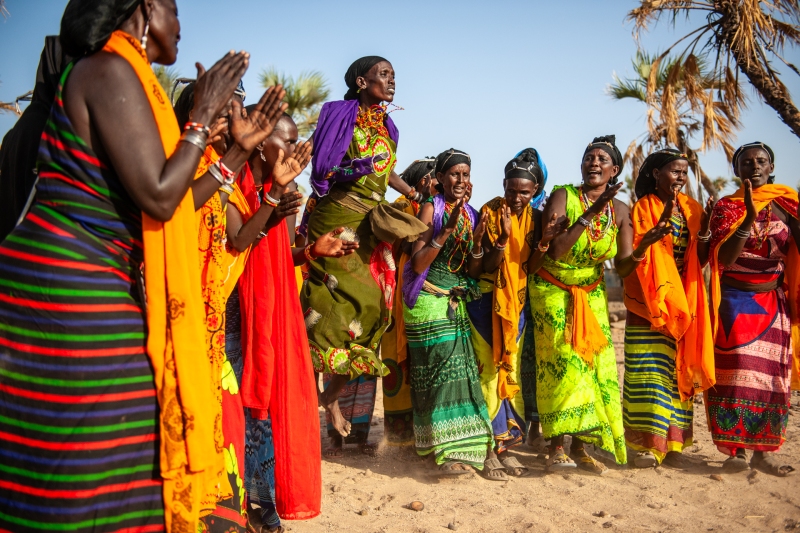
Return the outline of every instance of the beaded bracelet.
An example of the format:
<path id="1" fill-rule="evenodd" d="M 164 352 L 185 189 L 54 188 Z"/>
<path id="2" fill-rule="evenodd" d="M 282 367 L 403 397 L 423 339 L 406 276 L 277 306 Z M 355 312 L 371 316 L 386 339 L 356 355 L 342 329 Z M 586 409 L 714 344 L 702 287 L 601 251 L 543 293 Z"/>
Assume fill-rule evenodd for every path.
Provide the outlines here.
<path id="1" fill-rule="evenodd" d="M 219 167 L 224 179 L 224 183 L 229 185 L 233 184 L 236 178 L 236 174 L 231 170 L 220 160 L 219 163 Z"/>
<path id="2" fill-rule="evenodd" d="M 188 131 L 192 130 L 204 133 L 208 136 L 210 135 L 211 131 L 208 127 L 196 122 L 187 122 L 184 127 L 184 131 Z"/>
<path id="3" fill-rule="evenodd" d="M 542 241 L 540 241 L 537 246 L 538 251 L 545 253 L 549 250 L 550 243 L 548 242 L 543 248 L 541 242 Z"/>
<path id="4" fill-rule="evenodd" d="M 304 249 L 304 255 L 307 260 L 307 262 L 311 262 L 317 259 L 318 258 L 313 256 L 312 249 L 315 243 L 315 241 L 307 245 Z"/>
<path id="5" fill-rule="evenodd" d="M 591 222 L 583 217 L 584 216 L 582 216 L 578 218 L 577 222 L 585 227 L 589 227 L 591 224 Z"/>
<path id="6" fill-rule="evenodd" d="M 267 205 L 273 208 L 273 209 L 278 207 L 279 203 L 280 202 L 276 200 L 270 196 L 267 192 L 262 190 L 261 199 L 263 204 Z"/>
<path id="7" fill-rule="evenodd" d="M 206 145 L 207 135 L 200 132 L 193 130 L 185 131 L 181 136 L 180 141 L 189 143 L 197 147 L 204 153 L 206 149 Z"/>

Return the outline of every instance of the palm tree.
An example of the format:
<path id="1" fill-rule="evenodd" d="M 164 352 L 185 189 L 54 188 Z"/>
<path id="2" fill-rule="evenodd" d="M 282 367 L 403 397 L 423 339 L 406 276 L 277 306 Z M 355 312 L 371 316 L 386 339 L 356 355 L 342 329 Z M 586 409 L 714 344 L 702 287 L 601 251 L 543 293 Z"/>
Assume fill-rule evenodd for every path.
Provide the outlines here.
<path id="1" fill-rule="evenodd" d="M 167 67 L 163 65 L 156 65 L 153 70 L 159 83 L 167 94 L 173 98 L 173 103 L 179 97 L 183 87 L 181 86 L 177 88 L 174 95 L 172 95 L 172 90 L 175 83 L 180 77 L 179 71 L 174 67 Z"/>
<path id="2" fill-rule="evenodd" d="M 692 172 L 698 184 L 698 194 L 688 183 L 687 193 L 698 198 L 700 185 L 711 196 L 717 199 L 720 190 L 703 170 L 699 161 L 698 152 L 721 147 L 730 161 L 734 152 L 733 141 L 739 126 L 739 111 L 746 106 L 745 97 L 735 79 L 727 79 L 721 83 L 704 58 L 690 54 L 685 59 L 661 54 L 656 57 L 639 50 L 632 61 L 635 74 L 634 78 L 622 79 L 615 74 L 613 82 L 608 88 L 609 95 L 616 100 L 633 99 L 647 104 L 647 132 L 632 142 L 625 153 L 625 162 L 632 164 L 632 183 L 636 180 L 639 168 L 648 154 L 670 145 L 687 154 Z M 698 135 L 701 139 L 700 148 L 693 148 L 690 144 Z"/>
<path id="3" fill-rule="evenodd" d="M 307 137 L 311 135 L 316 127 L 322 105 L 328 98 L 330 94 L 330 90 L 323 74 L 317 71 L 310 71 L 302 72 L 297 78 L 278 71 L 273 67 L 262 70 L 259 77 L 261 85 L 265 88 L 281 84 L 287 92 L 284 101 L 288 104 L 287 113 L 291 115 L 296 123 L 301 137 Z"/>
<path id="4" fill-rule="evenodd" d="M 795 134 L 800 138 L 800 112 L 793 102 L 788 90 L 781 80 L 771 61 L 777 58 L 800 76 L 798 68 L 784 59 L 783 54 L 787 42 L 791 46 L 800 44 L 800 0 L 640 0 L 640 6 L 629 12 L 628 19 L 635 23 L 634 36 L 638 40 L 639 33 L 664 16 L 674 24 L 679 15 L 685 15 L 687 19 L 693 13 L 702 14 L 705 23 L 682 37 L 661 55 L 666 56 L 676 46 L 685 40 L 688 44 L 678 58 L 683 62 L 693 55 L 698 45 L 715 55 L 715 66 L 712 74 L 720 85 L 735 79 L 731 71 L 731 64 L 745 75 L 767 105 L 773 108 Z M 728 104 L 734 107 L 735 101 Z"/>

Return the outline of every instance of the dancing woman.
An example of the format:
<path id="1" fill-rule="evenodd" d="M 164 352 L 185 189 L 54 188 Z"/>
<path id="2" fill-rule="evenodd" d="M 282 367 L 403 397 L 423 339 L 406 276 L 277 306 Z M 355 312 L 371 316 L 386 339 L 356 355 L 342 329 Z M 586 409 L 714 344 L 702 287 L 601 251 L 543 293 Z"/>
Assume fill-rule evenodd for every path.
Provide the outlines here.
<path id="1" fill-rule="evenodd" d="M 614 455 L 619 464 L 627 462 L 616 362 L 608 319 L 607 297 L 605 289 L 603 263 L 616 256 L 630 256 L 631 230 L 628 206 L 614 198 L 622 185 L 616 182 L 622 167 L 622 157 L 614 142 L 614 136 L 597 137 L 586 147 L 581 163 L 582 185 L 555 187 L 543 213 L 543 220 L 566 217 L 570 228 L 551 242 L 542 267 L 528 281 L 536 350 L 537 373 L 536 396 L 544 438 L 551 440 L 547 468 L 553 470 L 576 467 L 574 460 L 564 452 L 563 444 L 565 435 L 573 435 L 570 456 L 577 458 L 579 467 L 593 473 L 604 474 L 608 468 L 585 451 L 583 443 L 590 443 Z"/>
<path id="2" fill-rule="evenodd" d="M 789 416 L 791 387 L 800 388 L 800 353 L 798 323 L 798 299 L 800 295 L 800 264 L 797 251 L 800 244 L 800 227 L 797 192 L 789 187 L 774 183 L 774 153 L 768 145 L 758 142 L 742 146 L 733 154 L 734 173 L 743 181 L 740 189 L 716 203 L 711 218 L 711 297 L 712 325 L 715 331 L 716 386 L 707 392 L 707 406 L 712 439 L 719 450 L 729 456 L 722 466 L 728 471 L 738 471 L 748 469 L 746 449 L 754 451 L 749 466 L 777 476 L 785 476 L 795 469 L 775 456 L 785 439 Z"/>
<path id="3" fill-rule="evenodd" d="M 77 59 L 64 70 L 40 151 L 40 180 L 36 198 L 25 219 L 0 246 L 0 269 L 0 399 L 0 432 L 6 435 L 0 448 L 0 469 L 4 470 L 0 499 L 9 503 L 0 513 L 0 530 L 51 529 L 70 524 L 74 531 L 151 530 L 196 531 L 203 495 L 216 484 L 223 457 L 215 447 L 213 426 L 220 407 L 212 401 L 213 374 L 206 354 L 195 210 L 220 189 L 220 182 L 210 173 L 193 180 L 212 122 L 229 100 L 249 61 L 246 53 L 230 53 L 207 72 L 198 66 L 195 122 L 182 134 L 168 99 L 154 76 L 150 63 L 174 64 L 180 27 L 173 0 L 70 0 L 62 18 L 60 40 L 66 54 Z M 280 94 L 271 90 L 262 98 L 257 112 L 233 121 L 235 144 L 222 160 L 227 169 L 237 170 L 265 135 L 272 116 L 280 113 Z M 37 475 L 45 463 L 49 476 Z"/>
<path id="4" fill-rule="evenodd" d="M 471 161 L 466 153 L 451 149 L 437 156 L 436 175 L 442 193 L 426 201 L 421 208 L 419 217 L 429 228 L 413 246 L 411 260 L 404 268 L 404 316 L 410 361 L 411 393 L 414 416 L 414 430 L 417 453 L 421 456 L 432 455 L 441 474 L 454 475 L 471 473 L 474 468 L 482 471 L 492 444 L 492 427 L 481 390 L 479 373 L 470 335 L 470 328 L 466 308 L 466 300 L 480 297 L 476 281 L 482 272 L 482 255 L 473 249 L 473 244 L 482 242 L 486 224 L 486 215 L 480 219 L 465 199 L 469 186 Z"/>
<path id="5" fill-rule="evenodd" d="M 714 385 L 714 362 L 713 341 L 706 289 L 702 269 L 708 257 L 710 235 L 709 216 L 713 202 L 709 200 L 705 212 L 701 204 L 679 191 L 687 184 L 689 164 L 686 155 L 669 148 L 648 155 L 639 171 L 635 189 L 638 200 L 632 208 L 633 238 L 632 262 L 625 263 L 634 270 L 624 271 L 625 303 L 628 310 L 625 332 L 625 368 L 623 394 L 623 420 L 627 445 L 638 453 L 633 464 L 642 469 L 664 463 L 678 468 L 682 465 L 682 451 L 693 444 L 693 395 Z"/>
<path id="6" fill-rule="evenodd" d="M 516 458 L 503 453 L 523 441 L 525 430 L 525 408 L 521 387 L 522 338 L 528 325 L 523 311 L 526 301 L 529 266 L 539 269 L 545 252 L 555 233 L 555 218 L 542 236 L 541 212 L 530 205 L 545 180 L 540 157 L 534 149 L 526 149 L 505 166 L 503 184 L 504 196 L 495 198 L 482 207 L 481 212 L 487 219 L 487 229 L 482 243 L 476 244 L 476 255 L 483 256 L 483 271 L 479 284 L 482 297 L 467 303 L 472 329 L 472 342 L 477 354 L 483 392 L 494 432 L 494 448 L 486 462 L 489 479 L 504 480 L 506 472 L 516 476 L 526 475 L 529 471 Z"/>
<path id="7" fill-rule="evenodd" d="M 415 238 L 426 229 L 417 219 L 390 206 L 384 198 L 388 184 L 404 194 L 411 190 L 394 172 L 398 132 L 387 112 L 385 102 L 393 102 L 395 92 L 395 74 L 391 63 L 381 57 L 371 56 L 354 61 L 345 75 L 348 91 L 343 101 L 325 103 L 314 136 L 314 153 L 311 183 L 314 193 L 308 202 L 299 232 L 311 241 L 341 226 L 348 228 L 339 238 L 360 244 L 357 253 L 343 258 L 317 258 L 309 263 L 307 280 L 301 292 L 301 302 L 306 321 L 312 362 L 316 371 L 332 375 L 330 382 L 320 397 L 320 402 L 330 414 L 333 427 L 345 438 L 350 432 L 350 423 L 341 414 L 338 403 L 339 393 L 348 381 L 362 374 L 384 376 L 387 371 L 377 354 L 381 338 L 391 321 L 396 271 L 392 253 L 393 241 L 408 237 Z"/>

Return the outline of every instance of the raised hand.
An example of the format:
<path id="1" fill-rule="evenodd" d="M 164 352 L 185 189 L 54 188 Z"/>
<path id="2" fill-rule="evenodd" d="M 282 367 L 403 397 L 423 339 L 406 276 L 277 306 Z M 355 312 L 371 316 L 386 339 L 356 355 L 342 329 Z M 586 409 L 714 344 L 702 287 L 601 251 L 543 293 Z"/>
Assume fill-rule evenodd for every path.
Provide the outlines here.
<path id="1" fill-rule="evenodd" d="M 604 191 L 587 211 L 594 215 L 599 214 L 608 202 L 613 200 L 616 195 L 621 189 L 623 187 L 623 183 L 618 183 L 613 186 L 610 186 Z"/>
<path id="2" fill-rule="evenodd" d="M 672 197 L 665 205 L 665 209 L 656 225 L 644 234 L 640 243 L 639 249 L 643 248 L 645 249 L 658 242 L 663 238 L 671 233 L 672 227 L 670 220 L 674 203 Z M 635 254 L 640 257 L 640 254 Z"/>
<path id="3" fill-rule="evenodd" d="M 197 73 L 197 81 L 195 86 L 193 116 L 197 122 L 207 126 L 211 124 L 229 102 L 238 83 L 248 68 L 249 62 L 249 54 L 243 51 L 238 53 L 231 51 L 206 71 L 201 63 L 196 63 Z"/>
<path id="4" fill-rule="evenodd" d="M 346 230 L 343 226 L 319 237 L 312 245 L 311 254 L 317 257 L 339 257 L 354 253 L 359 246 L 358 242 L 351 242 L 342 240 L 337 236 Z"/>
<path id="5" fill-rule="evenodd" d="M 450 216 L 447 222 L 443 228 L 446 232 L 451 233 L 456 230 L 459 218 L 460 218 L 463 206 L 465 202 L 465 199 L 461 199 L 456 202 L 451 211 Z"/>
<path id="6" fill-rule="evenodd" d="M 558 217 L 557 213 L 553 213 L 550 220 L 543 230 L 540 245 L 547 245 L 554 239 L 569 229 L 570 225 L 570 220 L 564 216 Z"/>
<path id="7" fill-rule="evenodd" d="M 486 228 L 488 221 L 488 213 L 482 213 L 477 225 L 476 226 L 473 231 L 473 246 L 481 246 L 482 241 L 485 234 Z"/>
<path id="8" fill-rule="evenodd" d="M 211 125 L 210 129 L 211 131 L 206 141 L 207 146 L 217 142 L 221 140 L 224 133 L 228 126 L 228 121 L 226 117 L 221 116 Z"/>
<path id="9" fill-rule="evenodd" d="M 302 194 L 298 192 L 289 192 L 282 195 L 279 203 L 277 207 L 274 211 L 274 214 L 279 220 L 298 213 L 301 205 L 302 205 Z"/>
<path id="10" fill-rule="evenodd" d="M 746 217 L 751 223 L 756 220 L 758 213 L 757 209 L 754 202 L 752 192 L 752 182 L 748 179 L 743 180 L 744 192 L 744 202 L 746 209 Z"/>
<path id="11" fill-rule="evenodd" d="M 703 216 L 701 222 L 700 235 L 707 235 L 709 230 L 711 217 L 715 203 L 713 198 L 709 197 L 706 203 L 704 210 Z"/>
<path id="12" fill-rule="evenodd" d="M 507 242 L 511 234 L 512 228 L 512 224 L 511 217 L 512 213 L 511 209 L 507 206 L 505 200 L 503 200 L 502 205 L 500 217 L 500 235 L 498 240 L 503 243 Z"/>
<path id="13" fill-rule="evenodd" d="M 243 107 L 237 99 L 232 100 L 232 106 L 230 126 L 230 132 L 234 140 L 241 150 L 249 154 L 270 135 L 288 105 L 282 101 L 286 93 L 281 84 L 266 90 L 264 94 L 252 110 L 248 113 L 243 113 Z"/>
<path id="14" fill-rule="evenodd" d="M 280 186 L 284 187 L 292 181 L 304 170 L 311 160 L 311 153 L 312 147 L 309 142 L 300 142 L 292 155 L 285 157 L 283 150 L 280 150 L 273 169 L 272 174 L 274 182 Z"/>

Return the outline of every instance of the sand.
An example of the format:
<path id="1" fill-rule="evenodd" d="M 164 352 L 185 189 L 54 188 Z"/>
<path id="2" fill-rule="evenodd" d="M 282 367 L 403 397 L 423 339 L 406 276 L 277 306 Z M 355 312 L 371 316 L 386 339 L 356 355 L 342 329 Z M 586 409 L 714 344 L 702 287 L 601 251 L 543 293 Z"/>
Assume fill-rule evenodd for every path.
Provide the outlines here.
<path id="1" fill-rule="evenodd" d="M 510 451 L 532 472 L 528 478 L 512 478 L 506 482 L 489 481 L 474 473 L 454 479 L 431 476 L 432 460 L 418 458 L 412 450 L 383 446 L 376 457 L 361 455 L 355 446 L 345 446 L 343 457 L 323 460 L 323 505 L 321 517 L 306 522 L 283 522 L 289 532 L 301 533 L 342 532 L 346 531 L 431 533 L 455 530 L 464 533 L 580 532 L 605 530 L 632 532 L 771 532 L 800 530 L 800 472 L 781 479 L 754 471 L 723 475 L 721 464 L 725 457 L 713 445 L 707 429 L 705 411 L 699 404 L 695 411 L 695 444 L 684 454 L 690 467 L 683 471 L 664 467 L 645 470 L 614 466 L 612 461 L 605 461 L 612 471 L 601 477 L 587 473 L 551 474 L 544 472 L 544 455 L 523 444 Z M 781 450 L 782 457 L 800 471 L 800 396 L 794 395 L 786 443 Z M 379 387 L 370 441 L 383 441 L 382 395 Z M 623 321 L 612 324 L 621 383 Z M 423 502 L 424 510 L 418 512 L 405 508 L 414 499 Z M 324 415 L 320 413 L 324 436 Z"/>

